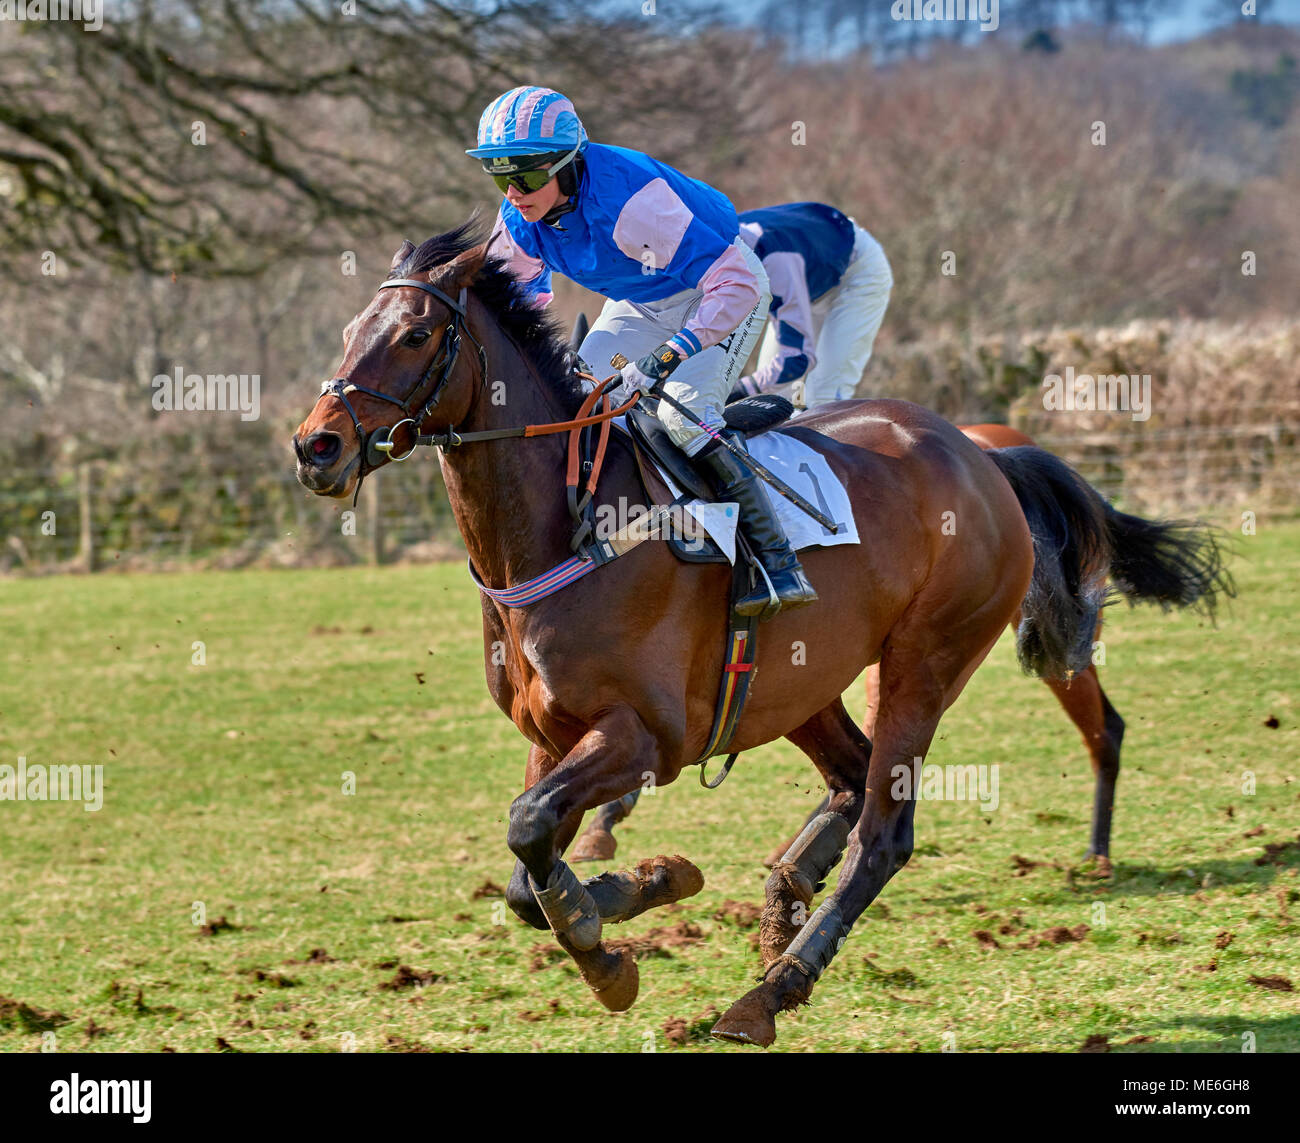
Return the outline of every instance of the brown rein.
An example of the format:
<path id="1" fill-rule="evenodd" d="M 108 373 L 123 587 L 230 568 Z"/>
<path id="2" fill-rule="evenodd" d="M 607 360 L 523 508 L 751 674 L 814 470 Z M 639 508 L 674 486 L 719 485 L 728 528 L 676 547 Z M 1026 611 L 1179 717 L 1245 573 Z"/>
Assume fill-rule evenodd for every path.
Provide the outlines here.
<path id="1" fill-rule="evenodd" d="M 503 429 L 458 433 L 452 426 L 443 434 L 420 434 L 415 444 L 450 448 L 477 441 L 538 436 L 569 432 L 566 487 L 576 490 L 579 480 L 579 443 L 583 429 L 596 425 L 601 425 L 596 451 L 584 494 L 586 503 L 592 498 L 605 457 L 613 419 L 628 412 L 641 397 L 638 391 L 622 406 L 612 407 L 611 385 L 622 376 L 618 372 L 599 383 L 592 374 L 576 371 L 576 376 L 592 383 L 594 388 L 584 399 L 576 417 L 568 421 Z M 592 412 L 603 400 L 604 411 Z"/>

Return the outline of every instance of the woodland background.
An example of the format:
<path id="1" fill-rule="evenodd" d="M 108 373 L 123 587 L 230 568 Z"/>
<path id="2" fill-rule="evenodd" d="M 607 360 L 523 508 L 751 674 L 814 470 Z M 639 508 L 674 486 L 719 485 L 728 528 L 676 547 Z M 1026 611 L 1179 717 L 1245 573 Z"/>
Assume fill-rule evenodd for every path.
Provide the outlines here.
<path id="1" fill-rule="evenodd" d="M 341 328 L 371 295 L 403 236 L 418 240 L 495 206 L 495 190 L 466 156 L 483 105 L 519 82 L 552 85 L 573 97 L 593 139 L 643 149 L 724 190 L 740 209 L 805 198 L 837 204 L 881 239 L 895 272 L 894 296 L 859 394 L 908 397 L 959 421 L 1011 421 L 1078 465 L 1110 496 L 1139 511 L 1294 512 L 1300 490 L 1300 70 L 1300 32 L 1286 7 L 1207 3 L 1192 39 L 1152 41 L 1163 0 L 1002 3 L 998 30 L 892 21 L 887 0 L 837 0 L 736 9 L 680 4 L 521 2 L 323 4 L 315 1 L 163 0 L 105 6 L 105 26 L 0 23 L 0 571 L 341 563 L 450 556 L 458 550 L 433 453 L 366 483 L 355 537 L 339 527 L 344 504 L 317 501 L 295 482 L 288 438 L 338 361 Z M 1049 414 L 1042 409 L 1042 377 L 1072 365 L 1076 372 L 1152 374 L 1155 415 L 1140 424 L 1121 414 Z M 262 415 L 154 412 L 150 380 L 179 366 L 187 373 L 260 374 Z M 554 308 L 561 328 L 600 300 L 562 283 Z"/>

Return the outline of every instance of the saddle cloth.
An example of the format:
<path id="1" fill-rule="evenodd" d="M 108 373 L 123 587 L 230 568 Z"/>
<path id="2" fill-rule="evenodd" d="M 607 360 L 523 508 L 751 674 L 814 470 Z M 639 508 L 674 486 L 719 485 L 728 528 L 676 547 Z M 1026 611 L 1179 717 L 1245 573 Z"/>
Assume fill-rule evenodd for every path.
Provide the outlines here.
<path id="1" fill-rule="evenodd" d="M 746 439 L 746 449 L 770 471 L 836 523 L 840 531 L 832 533 L 760 479 L 793 548 L 798 551 L 810 547 L 860 543 L 859 537 L 848 494 L 821 454 L 800 440 L 777 431 L 770 431 Z M 735 503 L 691 499 L 684 506 L 731 562 L 735 562 L 735 533 L 738 517 Z M 655 467 L 675 499 L 683 493 L 669 473 L 656 460 Z M 618 417 L 612 423 L 626 433 L 625 417 Z"/>

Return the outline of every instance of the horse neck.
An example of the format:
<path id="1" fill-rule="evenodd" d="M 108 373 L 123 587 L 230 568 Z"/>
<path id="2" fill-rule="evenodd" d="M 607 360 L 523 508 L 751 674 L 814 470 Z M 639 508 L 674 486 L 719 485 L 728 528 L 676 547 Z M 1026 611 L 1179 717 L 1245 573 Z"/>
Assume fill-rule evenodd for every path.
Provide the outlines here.
<path id="1" fill-rule="evenodd" d="M 452 511 L 474 567 L 485 584 L 495 588 L 511 587 L 553 568 L 572 554 L 568 545 L 574 527 L 568 512 L 565 483 L 567 432 L 531 438 L 515 437 L 470 443 L 441 451 L 440 461 Z M 483 379 L 476 402 L 457 431 L 463 433 L 559 422 L 571 419 L 538 371 L 506 336 L 485 337 L 489 375 Z M 492 382 L 503 380 L 508 387 L 507 400 L 500 404 L 493 402 Z"/>

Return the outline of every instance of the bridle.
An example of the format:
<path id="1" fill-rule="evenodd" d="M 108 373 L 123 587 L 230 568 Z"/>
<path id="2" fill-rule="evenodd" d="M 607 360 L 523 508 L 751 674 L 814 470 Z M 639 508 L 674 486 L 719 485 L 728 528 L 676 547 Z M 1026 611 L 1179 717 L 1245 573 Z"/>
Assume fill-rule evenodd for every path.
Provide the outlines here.
<path id="1" fill-rule="evenodd" d="M 611 393 L 621 374 L 615 373 L 602 382 L 586 373 L 576 374 L 593 385 L 576 417 L 568 421 L 460 433 L 451 425 L 442 433 L 423 434 L 419 430 L 437 404 L 458 360 L 462 332 L 477 348 L 482 379 L 487 382 L 487 352 L 465 323 L 467 288 L 462 286 L 458 301 L 426 282 L 412 279 L 384 280 L 378 288 L 413 287 L 438 298 L 453 314 L 429 365 L 404 400 L 358 384 L 343 376 L 324 382 L 316 402 L 329 395 L 338 398 L 352 420 L 360 451 L 360 469 L 356 485 L 357 498 L 365 475 L 379 467 L 384 458 L 394 461 L 407 460 L 420 445 L 454 449 L 465 443 L 568 433 L 570 437 L 566 485 L 571 515 L 589 528 L 591 521 L 579 518 L 588 513 L 603 461 L 612 419 L 629 411 L 641 396 L 637 391 L 621 407 L 614 404 Z M 397 406 L 403 417 L 391 426 L 380 426 L 367 434 L 347 394 L 357 392 Z M 600 439 L 594 457 L 580 464 L 579 444 L 587 429 L 600 427 Z M 405 454 L 394 455 L 394 433 L 408 423 L 414 428 L 412 444 Z M 440 371 L 420 411 L 414 411 L 415 403 L 432 376 Z M 579 484 L 585 483 L 585 490 L 579 494 Z M 604 412 L 594 411 L 603 402 Z"/>
<path id="2" fill-rule="evenodd" d="M 458 359 L 462 331 L 477 348 L 482 375 L 486 379 L 487 359 L 484 347 L 463 322 L 467 320 L 467 289 L 462 287 L 457 301 L 429 283 L 413 279 L 391 279 L 383 282 L 378 288 L 412 287 L 423 291 L 442 301 L 452 312 L 452 317 L 425 371 L 404 400 L 355 383 L 345 377 L 337 377 L 323 383 L 318 398 L 333 396 L 340 400 L 352 420 L 360 448 L 361 466 L 358 482 L 358 493 L 361 478 L 379 466 L 384 458 L 397 462 L 408 459 L 421 442 L 419 429 L 438 403 Z M 397 406 L 403 415 L 394 425 L 378 427 L 367 434 L 348 396 L 353 391 Z M 407 423 L 413 427 L 413 443 L 405 454 L 394 455 L 394 434 Z M 440 369 L 440 373 L 422 407 L 415 413 L 416 401 L 435 372 Z"/>

